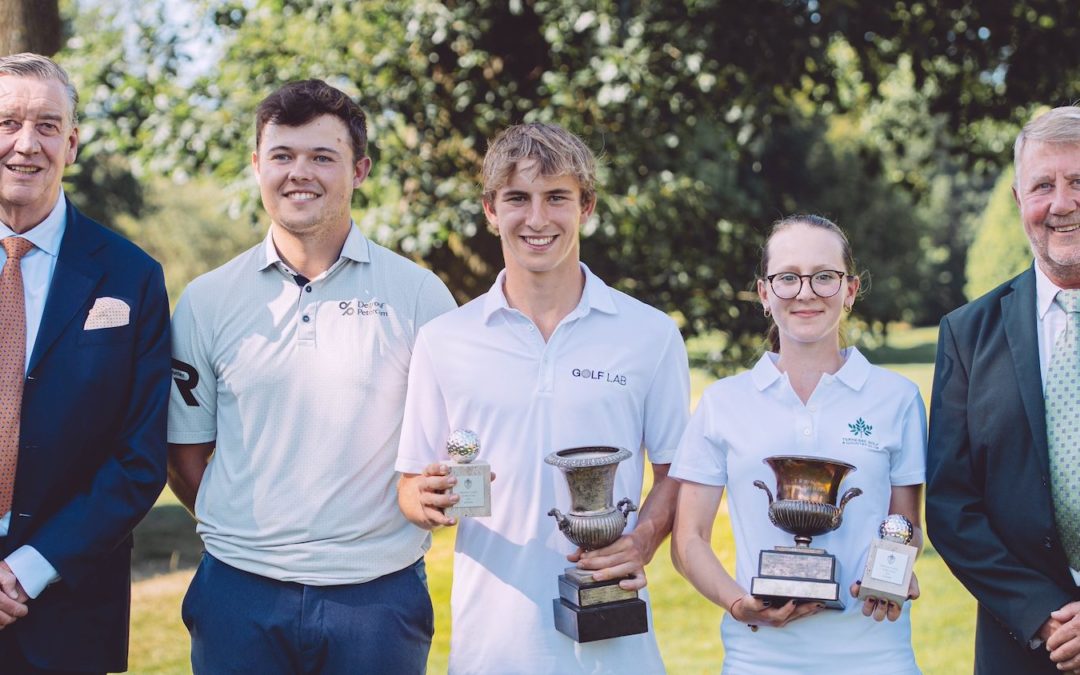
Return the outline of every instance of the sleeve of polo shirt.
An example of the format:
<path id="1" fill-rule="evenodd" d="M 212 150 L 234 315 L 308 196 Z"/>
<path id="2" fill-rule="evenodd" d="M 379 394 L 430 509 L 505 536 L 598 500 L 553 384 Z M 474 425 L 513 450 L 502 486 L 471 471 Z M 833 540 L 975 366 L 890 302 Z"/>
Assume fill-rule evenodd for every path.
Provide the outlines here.
<path id="1" fill-rule="evenodd" d="M 217 386 L 216 375 L 209 356 L 209 332 L 201 328 L 198 313 L 189 290 L 181 296 L 172 319 L 172 351 L 173 385 L 170 390 L 168 421 L 168 442 L 182 444 L 206 443 L 216 441 L 216 402 Z"/>
<path id="2" fill-rule="evenodd" d="M 457 307 L 456 303 L 450 291 L 440 278 L 429 271 L 420 287 L 415 309 L 415 327 L 416 331 L 430 320 Z"/>
<path id="3" fill-rule="evenodd" d="M 901 446 L 892 452 L 890 458 L 890 479 L 893 486 L 919 485 L 925 482 L 927 439 L 927 423 L 925 407 L 917 386 L 903 413 L 902 419 L 897 422 L 901 425 L 902 438 Z"/>
<path id="4" fill-rule="evenodd" d="M 714 486 L 725 486 L 727 481 L 726 468 L 726 456 L 727 446 L 721 434 L 712 421 L 719 411 L 715 410 L 718 399 L 706 391 L 683 433 L 669 473 L 673 478 Z"/>
<path id="5" fill-rule="evenodd" d="M 670 322 L 666 342 L 663 346 L 644 404 L 644 442 L 650 461 L 655 464 L 669 464 L 672 460 L 686 426 L 689 415 L 689 373 L 687 352 L 682 337 L 674 323 Z"/>
<path id="6" fill-rule="evenodd" d="M 402 473 L 421 474 L 426 466 L 444 458 L 443 448 L 449 431 L 447 409 L 425 336 L 422 330 L 416 342 L 410 364 L 406 400 L 395 470 Z"/>

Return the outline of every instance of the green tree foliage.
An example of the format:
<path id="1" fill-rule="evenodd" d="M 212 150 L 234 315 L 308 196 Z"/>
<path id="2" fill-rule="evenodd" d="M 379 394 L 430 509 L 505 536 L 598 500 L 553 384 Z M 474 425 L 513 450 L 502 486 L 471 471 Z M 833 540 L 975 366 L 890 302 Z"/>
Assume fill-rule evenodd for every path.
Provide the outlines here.
<path id="1" fill-rule="evenodd" d="M 1001 174 L 979 219 L 977 229 L 968 254 L 965 292 L 968 299 L 974 299 L 1030 267 L 1032 260 L 1032 253 L 1020 219 L 1012 191 L 1014 172 L 1011 166 Z"/>
<path id="2" fill-rule="evenodd" d="M 1002 129 L 1026 116 L 1029 103 L 1080 96 L 1077 20 L 1067 0 L 1034 0 L 993 5 L 946 0 L 820 4 L 815 0 L 762 0 L 737 9 L 719 0 L 577 2 L 573 0 L 364 0 L 204 0 L 202 6 L 224 50 L 220 63 L 181 91 L 151 80 L 153 109 L 131 109 L 136 164 L 178 176 L 210 170 L 222 181 L 246 177 L 255 104 L 287 80 L 318 76 L 358 97 L 370 114 L 375 171 L 362 189 L 362 227 L 378 240 L 428 262 L 463 300 L 488 287 L 501 264 L 498 240 L 485 231 L 476 180 L 487 139 L 508 124 L 533 120 L 560 122 L 603 154 L 600 208 L 584 231 L 583 257 L 601 277 L 645 301 L 682 316 L 687 334 L 720 331 L 725 363 L 744 363 L 756 352 L 764 325 L 750 291 L 760 246 L 771 220 L 791 212 L 816 211 L 833 217 L 850 231 L 856 253 L 873 275 L 874 288 L 856 310 L 873 326 L 891 319 L 930 320 L 960 301 L 967 214 L 974 211 L 1003 149 Z"/>

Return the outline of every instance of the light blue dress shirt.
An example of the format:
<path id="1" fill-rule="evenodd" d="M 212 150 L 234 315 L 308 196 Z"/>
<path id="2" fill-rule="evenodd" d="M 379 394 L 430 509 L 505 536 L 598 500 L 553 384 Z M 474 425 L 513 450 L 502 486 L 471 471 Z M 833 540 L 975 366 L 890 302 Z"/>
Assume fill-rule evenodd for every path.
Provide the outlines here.
<path id="1" fill-rule="evenodd" d="M 35 245 L 21 260 L 21 266 L 26 306 L 26 341 L 25 368 L 28 366 L 40 327 L 49 290 L 66 224 L 66 201 L 62 188 L 57 203 L 47 217 L 40 223 L 26 232 L 19 235 Z M 9 554 L 5 561 L 30 597 L 35 598 L 51 583 L 60 579 L 56 569 L 33 547 L 23 546 Z M 6 536 L 10 527 L 11 511 L 0 515 L 0 536 Z M 6 224 L 0 221 L 0 240 L 16 234 Z M 0 266 L 7 261 L 6 253 L 0 247 Z"/>

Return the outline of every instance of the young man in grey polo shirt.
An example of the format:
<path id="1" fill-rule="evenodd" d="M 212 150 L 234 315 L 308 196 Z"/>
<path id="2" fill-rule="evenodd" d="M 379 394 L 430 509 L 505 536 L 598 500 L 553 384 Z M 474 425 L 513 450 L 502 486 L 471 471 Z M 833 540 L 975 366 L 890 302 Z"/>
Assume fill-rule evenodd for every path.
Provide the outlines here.
<path id="1" fill-rule="evenodd" d="M 174 380 L 169 419 L 169 483 L 179 498 L 195 515 L 207 551 L 184 600 L 183 617 L 192 637 L 192 663 L 195 673 L 423 672 L 434 624 L 423 572 L 426 533 L 407 522 L 396 507 L 393 466 L 400 429 L 411 351 L 419 326 L 455 306 L 446 286 L 432 273 L 367 240 L 350 220 L 351 195 L 369 173 L 364 112 L 341 92 L 317 80 L 288 83 L 259 104 L 253 167 L 272 226 L 264 242 L 189 284 L 174 314 Z"/>

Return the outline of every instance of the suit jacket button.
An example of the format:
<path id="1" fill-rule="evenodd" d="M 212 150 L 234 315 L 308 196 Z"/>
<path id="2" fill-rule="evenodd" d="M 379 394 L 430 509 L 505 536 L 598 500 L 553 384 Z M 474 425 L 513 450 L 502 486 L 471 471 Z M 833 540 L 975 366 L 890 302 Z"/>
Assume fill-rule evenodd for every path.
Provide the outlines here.
<path id="1" fill-rule="evenodd" d="M 1053 547 L 1053 542 L 1051 538 L 1049 537 L 1045 537 L 1044 540 L 1043 544 L 1046 549 L 1052 549 Z"/>
<path id="2" fill-rule="evenodd" d="M 1049 485 L 1048 484 L 1048 478 L 1046 475 L 1042 475 L 1041 478 L 1042 483 L 1044 487 Z"/>

